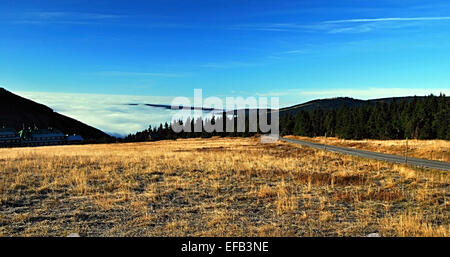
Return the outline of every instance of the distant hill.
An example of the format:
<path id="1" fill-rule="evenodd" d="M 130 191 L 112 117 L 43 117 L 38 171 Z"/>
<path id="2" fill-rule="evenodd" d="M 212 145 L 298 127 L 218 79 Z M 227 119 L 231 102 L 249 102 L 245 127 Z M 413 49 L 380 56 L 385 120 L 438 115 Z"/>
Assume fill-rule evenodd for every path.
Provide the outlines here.
<path id="1" fill-rule="evenodd" d="M 422 139 L 443 139 L 450 140 L 450 98 L 441 93 L 439 96 L 431 95 L 423 97 L 408 97 L 376 99 L 364 101 L 347 98 L 328 99 L 311 102 L 307 104 L 284 109 L 280 112 L 285 114 L 290 112 L 295 115 L 280 115 L 280 132 L 285 135 L 293 134 L 304 136 L 335 136 L 346 139 L 403 139 L 407 138 Z M 335 112 L 335 108 L 345 105 L 349 108 L 340 108 Z M 315 109 L 306 109 L 311 107 Z"/>
<path id="2" fill-rule="evenodd" d="M 400 102 L 404 100 L 409 101 L 413 99 L 413 96 L 409 96 L 405 97 L 398 97 L 384 98 L 365 100 L 356 99 L 348 97 L 340 97 L 324 99 L 320 99 L 309 101 L 305 103 L 294 105 L 289 107 L 281 108 L 279 116 L 282 117 L 286 115 L 290 115 L 294 116 L 298 113 L 302 111 L 312 111 L 318 109 L 327 110 L 338 109 L 344 106 L 346 106 L 350 108 L 353 107 L 363 106 L 367 104 L 371 104 L 372 105 L 378 102 L 382 102 L 389 103 L 394 100 Z M 238 110 L 234 110 L 232 111 L 227 111 L 228 114 L 238 114 Z M 245 109 L 245 115 L 247 116 L 249 113 L 249 109 Z M 417 99 L 423 99 L 425 96 L 416 96 Z M 268 109 L 268 113 L 272 111 L 271 109 Z M 242 111 L 242 109 L 239 110 Z"/>
<path id="3" fill-rule="evenodd" d="M 288 114 L 295 115 L 302 110 L 307 111 L 312 111 L 319 108 L 323 110 L 338 109 L 345 105 L 350 108 L 352 107 L 363 106 L 366 104 L 375 104 L 378 102 L 382 102 L 389 103 L 394 100 L 399 102 L 404 100 L 409 101 L 415 97 L 409 96 L 407 97 L 396 97 L 375 99 L 365 100 L 356 99 L 348 97 L 342 97 L 323 99 L 313 100 L 305 103 L 292 106 L 280 109 L 280 117 Z M 425 98 L 422 96 L 418 96 L 415 98 L 420 99 Z"/>
<path id="4" fill-rule="evenodd" d="M 40 104 L 12 93 L 3 88 L 0 88 L 0 126 L 11 127 L 18 130 L 22 129 L 23 125 L 33 127 L 34 125 L 40 128 L 44 128 L 51 127 L 56 128 L 67 134 L 78 134 L 89 140 L 107 140 L 112 138 L 102 131 L 74 119 L 55 112 L 50 108 L 42 104 Z"/>

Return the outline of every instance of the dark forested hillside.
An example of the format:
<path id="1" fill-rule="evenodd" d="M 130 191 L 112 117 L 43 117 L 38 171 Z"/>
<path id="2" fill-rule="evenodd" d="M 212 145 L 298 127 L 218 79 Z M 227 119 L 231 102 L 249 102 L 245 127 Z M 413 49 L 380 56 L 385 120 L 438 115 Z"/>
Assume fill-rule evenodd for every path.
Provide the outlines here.
<path id="1" fill-rule="evenodd" d="M 79 134 L 89 141 L 103 141 L 111 139 L 111 137 L 103 132 L 95 128 L 76 120 L 53 111 L 51 108 L 14 94 L 0 87 L 0 126 L 11 127 L 20 130 L 24 126 L 31 127 L 36 126 L 40 128 L 54 127 L 68 134 Z"/>
<path id="2" fill-rule="evenodd" d="M 445 139 L 450 140 L 450 98 L 442 94 L 439 96 L 415 97 L 411 99 L 396 100 L 388 101 L 378 101 L 373 104 L 369 102 L 361 106 L 349 107 L 345 105 L 338 109 L 324 110 L 320 109 L 315 109 L 311 111 L 301 111 L 296 115 L 285 115 L 280 120 L 280 130 L 283 135 L 290 134 L 305 136 L 334 136 L 346 139 L 402 139 L 406 138 L 427 139 Z"/>
<path id="3" fill-rule="evenodd" d="M 346 105 L 349 108 L 356 107 L 360 107 L 368 105 L 374 105 L 378 103 L 386 103 L 388 104 L 393 101 L 399 102 L 404 101 L 408 102 L 414 99 L 419 100 L 424 98 L 424 96 L 417 96 L 413 97 L 410 96 L 406 97 L 397 97 L 383 98 L 364 100 L 356 99 L 348 97 L 340 97 L 324 99 L 320 99 L 309 101 L 305 103 L 279 109 L 280 117 L 288 115 L 297 115 L 301 111 L 313 111 L 317 109 L 328 110 L 336 110 Z"/>
<path id="4" fill-rule="evenodd" d="M 323 99 L 313 100 L 305 103 L 292 106 L 280 109 L 280 117 L 288 115 L 295 115 L 302 111 L 312 111 L 318 109 L 326 110 L 337 109 L 343 106 L 351 107 L 362 106 L 368 103 L 368 101 L 361 100 L 347 97 L 338 97 L 336 98 Z M 379 99 L 380 101 L 383 99 Z"/>

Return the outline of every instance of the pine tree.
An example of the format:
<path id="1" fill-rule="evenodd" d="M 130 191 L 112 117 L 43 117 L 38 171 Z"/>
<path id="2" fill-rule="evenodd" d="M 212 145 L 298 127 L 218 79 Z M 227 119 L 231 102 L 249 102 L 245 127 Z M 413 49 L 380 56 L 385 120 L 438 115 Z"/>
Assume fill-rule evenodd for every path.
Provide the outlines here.
<path id="1" fill-rule="evenodd" d="M 311 120 L 309 115 L 307 111 L 302 110 L 296 117 L 294 129 L 294 134 L 297 135 L 301 136 L 305 136 L 312 137 Z"/>

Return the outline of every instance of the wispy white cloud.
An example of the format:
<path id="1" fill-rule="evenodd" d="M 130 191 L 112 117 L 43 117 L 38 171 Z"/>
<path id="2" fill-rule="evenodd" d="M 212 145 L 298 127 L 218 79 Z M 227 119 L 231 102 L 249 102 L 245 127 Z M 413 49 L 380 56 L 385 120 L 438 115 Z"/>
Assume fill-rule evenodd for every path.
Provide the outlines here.
<path id="1" fill-rule="evenodd" d="M 372 31 L 376 29 L 396 29 L 421 25 L 427 22 L 450 21 L 450 16 L 440 16 L 438 17 L 407 17 L 365 18 L 330 20 L 308 24 L 292 23 L 273 23 L 251 24 L 243 24 L 232 26 L 231 29 L 249 30 L 268 31 L 291 32 L 322 32 L 335 34 L 338 33 L 362 33 Z"/>
<path id="2" fill-rule="evenodd" d="M 130 17 L 126 15 L 104 13 L 85 13 L 81 12 L 45 11 L 37 11 L 35 12 L 28 12 L 17 14 L 13 14 L 5 15 L 2 20 L 10 23 L 21 24 L 87 24 L 92 24 L 109 21 L 116 21 L 124 19 Z"/>
<path id="3" fill-rule="evenodd" d="M 231 61 L 229 62 L 224 62 L 208 63 L 200 65 L 200 67 L 205 68 L 214 68 L 227 69 L 236 68 L 251 67 L 263 65 L 261 62 L 243 62 Z"/>
<path id="4" fill-rule="evenodd" d="M 61 18 L 68 19 L 73 19 L 92 20 L 96 20 L 113 19 L 124 18 L 128 16 L 115 14 L 92 13 L 68 12 L 29 12 L 24 14 L 26 15 L 26 16 L 31 18 L 52 19 L 57 19 Z"/>
<path id="5" fill-rule="evenodd" d="M 108 76 L 122 76 L 133 77 L 137 76 L 148 77 L 183 77 L 187 76 L 187 74 L 181 73 L 172 73 L 152 72 L 137 72 L 117 71 L 99 71 L 101 72 L 97 72 L 91 73 L 95 75 Z"/>
<path id="6" fill-rule="evenodd" d="M 174 16 L 154 15 L 133 15 L 118 13 L 101 13 L 77 12 L 55 11 L 35 11 L 31 12 L 8 13 L 0 17 L 0 23 L 15 24 L 40 25 L 51 25 L 55 24 L 70 25 L 87 25 L 110 24 L 132 27 L 137 27 L 145 29 L 159 28 L 168 29 L 187 29 L 204 28 L 201 26 L 197 26 L 193 24 L 179 23 L 168 22 Z"/>
<path id="7" fill-rule="evenodd" d="M 284 57 L 289 56 L 296 56 L 310 53 L 313 51 L 310 49 L 303 48 L 305 49 L 298 49 L 285 51 L 277 53 L 275 53 L 270 56 L 270 58 L 281 59 Z"/>
<path id="8" fill-rule="evenodd" d="M 334 25 L 328 29 L 328 33 L 334 34 L 339 33 L 360 33 L 369 32 L 375 30 L 399 29 L 403 28 L 420 26 L 426 24 L 430 22 L 445 21 L 450 21 L 450 17 L 446 16 L 442 17 L 420 17 L 400 18 L 396 17 L 392 18 L 369 18 L 336 20 L 332 20 L 323 22 L 323 24 Z"/>
<path id="9" fill-rule="evenodd" d="M 304 54 L 309 52 L 308 50 L 302 49 L 296 49 L 298 50 L 293 50 L 282 52 L 282 54 Z"/>
<path id="10" fill-rule="evenodd" d="M 239 30 L 248 30 L 271 31 L 290 32 L 297 31 L 320 30 L 326 29 L 332 26 L 329 24 L 321 23 L 309 24 L 287 23 L 262 23 L 258 24 L 242 24 L 231 26 L 230 29 Z"/>
<path id="11" fill-rule="evenodd" d="M 329 23 L 333 24 L 342 23 L 353 23 L 374 22 L 387 22 L 394 21 L 398 22 L 413 21 L 433 21 L 450 20 L 450 16 L 445 16 L 443 17 L 420 17 L 402 18 L 396 17 L 398 18 L 375 18 L 369 19 L 365 18 L 361 19 L 354 19 L 334 20 L 326 21 L 323 23 Z"/>

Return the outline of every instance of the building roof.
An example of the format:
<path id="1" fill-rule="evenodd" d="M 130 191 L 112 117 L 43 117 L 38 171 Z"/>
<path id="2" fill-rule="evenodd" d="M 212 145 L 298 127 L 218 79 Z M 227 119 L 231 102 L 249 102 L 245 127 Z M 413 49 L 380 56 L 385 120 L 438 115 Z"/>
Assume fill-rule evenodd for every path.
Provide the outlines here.
<path id="1" fill-rule="evenodd" d="M 18 132 L 13 128 L 0 128 L 0 134 L 15 134 Z"/>
<path id="2" fill-rule="evenodd" d="M 78 135 L 72 135 L 68 136 L 67 140 L 70 141 L 82 141 L 84 140 L 82 136 Z"/>

